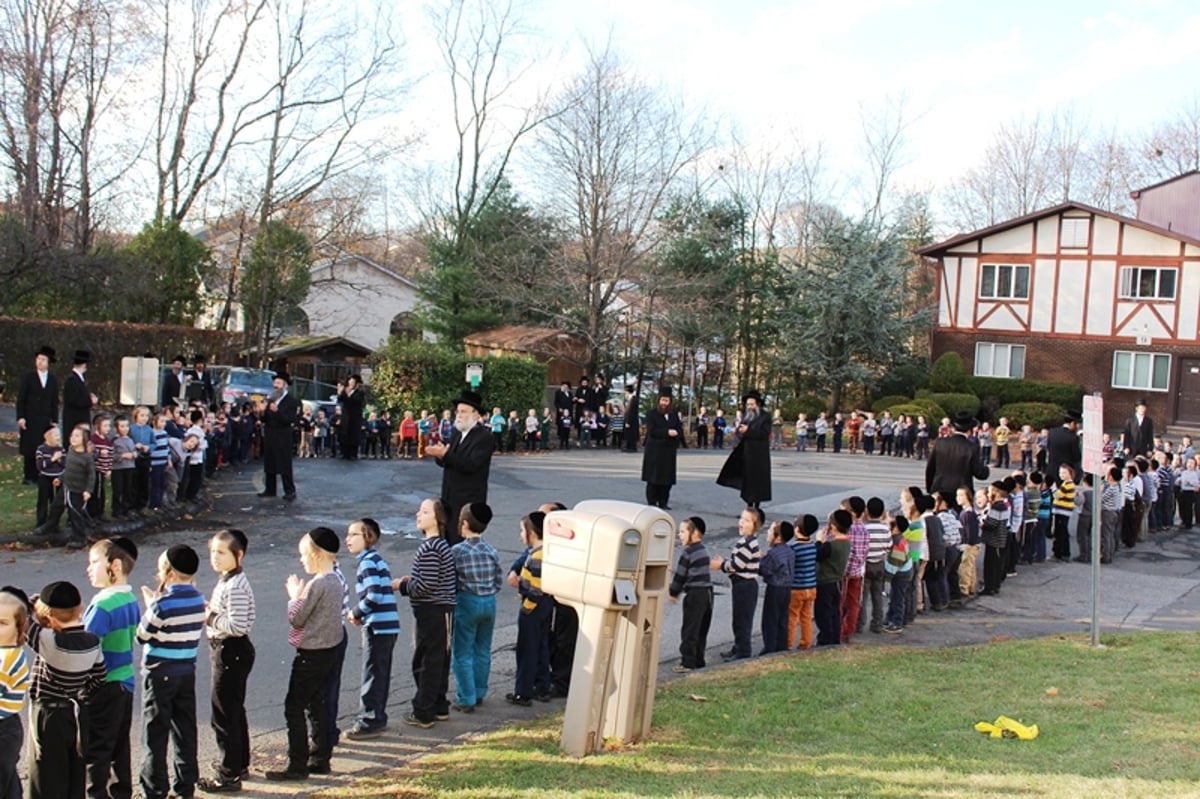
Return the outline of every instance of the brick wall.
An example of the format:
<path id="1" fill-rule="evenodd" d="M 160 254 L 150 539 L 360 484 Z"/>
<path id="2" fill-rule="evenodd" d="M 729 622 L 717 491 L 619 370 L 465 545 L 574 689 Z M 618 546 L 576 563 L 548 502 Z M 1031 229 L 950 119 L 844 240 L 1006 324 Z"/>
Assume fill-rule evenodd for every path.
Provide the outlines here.
<path id="1" fill-rule="evenodd" d="M 1088 341 L 1068 338 L 970 333 L 935 329 L 932 340 L 932 359 L 948 351 L 959 352 L 969 373 L 974 374 L 975 345 L 977 341 L 1026 345 L 1025 378 L 1031 379 L 1082 384 L 1086 392 L 1100 391 L 1105 402 L 1105 428 L 1121 428 L 1132 411 L 1137 399 L 1146 398 L 1149 416 L 1155 421 L 1156 429 L 1163 429 L 1172 419 L 1173 408 L 1172 400 L 1175 395 L 1177 360 L 1172 358 L 1170 391 L 1154 392 L 1131 389 L 1118 389 L 1111 386 L 1113 352 L 1118 349 L 1170 354 L 1176 356 L 1200 357 L 1200 347 L 1156 343 L 1147 348 L 1138 347 L 1132 341 L 1127 345 L 1115 345 L 1110 341 Z"/>

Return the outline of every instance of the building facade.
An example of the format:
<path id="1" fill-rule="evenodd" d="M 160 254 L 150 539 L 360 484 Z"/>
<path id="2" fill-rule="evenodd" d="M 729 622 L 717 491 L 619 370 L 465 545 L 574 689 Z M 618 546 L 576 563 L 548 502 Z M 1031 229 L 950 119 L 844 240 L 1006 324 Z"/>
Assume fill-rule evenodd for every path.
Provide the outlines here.
<path id="1" fill-rule="evenodd" d="M 1105 427 L 1118 428 L 1143 396 L 1160 429 L 1168 425 L 1200 426 L 1200 239 L 1154 220 L 1154 208 L 1179 208 L 1178 203 L 1158 202 L 1154 192 L 1179 191 L 1169 183 L 1136 192 L 1142 218 L 1131 218 L 1071 202 L 950 239 L 918 251 L 933 262 L 937 275 L 937 313 L 932 338 L 932 357 L 951 351 L 960 353 L 973 375 L 1081 383 L 1087 392 L 1101 392 L 1105 400 Z"/>

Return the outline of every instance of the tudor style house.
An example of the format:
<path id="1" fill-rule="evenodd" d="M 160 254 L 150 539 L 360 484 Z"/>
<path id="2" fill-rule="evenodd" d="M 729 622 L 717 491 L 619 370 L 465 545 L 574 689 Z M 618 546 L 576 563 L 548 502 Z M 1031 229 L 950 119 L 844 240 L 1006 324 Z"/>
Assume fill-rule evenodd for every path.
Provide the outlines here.
<path id="1" fill-rule="evenodd" d="M 1142 396 L 1160 430 L 1172 424 L 1200 427 L 1200 171 L 1134 192 L 1138 205 L 1137 219 L 1070 202 L 958 236 L 918 251 L 935 265 L 937 277 L 937 312 L 932 335 L 932 357 L 951 351 L 959 352 L 973 375 L 1082 383 L 1087 392 L 1100 391 L 1105 399 L 1105 427 L 1119 427 Z"/>

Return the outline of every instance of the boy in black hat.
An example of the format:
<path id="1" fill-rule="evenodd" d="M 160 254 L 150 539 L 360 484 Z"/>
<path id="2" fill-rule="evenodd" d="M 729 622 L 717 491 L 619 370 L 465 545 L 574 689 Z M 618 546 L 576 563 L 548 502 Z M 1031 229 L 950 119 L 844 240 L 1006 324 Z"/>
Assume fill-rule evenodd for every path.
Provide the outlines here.
<path id="1" fill-rule="evenodd" d="M 32 733 L 31 760 L 29 774 L 31 799 L 82 799 L 85 793 L 85 753 L 87 734 L 87 714 L 85 697 L 104 683 L 105 669 L 99 638 L 83 629 L 82 600 L 78 589 L 67 580 L 48 584 L 33 599 L 33 620 L 28 633 L 29 646 L 37 653 L 30 696 L 32 700 L 30 726 Z"/>
<path id="2" fill-rule="evenodd" d="M 142 595 L 146 609 L 137 630 L 137 639 L 144 644 L 143 667 L 143 755 L 140 777 L 141 790 L 148 799 L 162 799 L 171 790 L 176 796 L 192 796 L 198 779 L 195 683 L 195 663 L 205 617 L 205 600 L 194 584 L 194 576 L 199 566 L 199 556 L 189 545 L 173 545 L 158 558 L 158 591 L 143 586 Z M 174 783 L 169 785 L 166 760 L 169 735 L 174 749 Z"/>

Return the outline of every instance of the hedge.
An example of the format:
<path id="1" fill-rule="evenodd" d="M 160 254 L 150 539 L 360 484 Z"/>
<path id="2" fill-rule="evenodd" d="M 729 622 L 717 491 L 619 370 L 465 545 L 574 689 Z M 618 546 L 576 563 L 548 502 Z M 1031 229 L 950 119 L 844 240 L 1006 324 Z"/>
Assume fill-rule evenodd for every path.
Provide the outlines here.
<path id="1" fill-rule="evenodd" d="M 936 428 L 940 423 L 941 419 L 947 415 L 942 407 L 933 401 L 924 399 L 916 399 L 888 408 L 894 418 L 902 414 L 912 416 L 924 416 L 931 428 Z"/>
<path id="2" fill-rule="evenodd" d="M 889 395 L 884 396 L 872 403 L 871 410 L 877 414 L 894 406 L 906 403 L 911 402 L 910 397 L 902 395 Z"/>
<path id="3" fill-rule="evenodd" d="M 14 397 L 21 377 L 33 367 L 35 352 L 45 344 L 57 350 L 57 362 L 50 369 L 61 377 L 70 371 L 75 350 L 87 350 L 92 354 L 87 373 L 87 384 L 105 406 L 116 405 L 119 398 L 120 367 L 122 358 L 152 353 L 163 360 L 182 353 L 189 361 L 194 353 L 205 353 L 213 364 L 229 364 L 237 362 L 241 333 L 207 330 L 184 326 L 111 322 L 86 322 L 17 318 L 0 316 L 0 341 L 3 347 L 0 368 L 9 398 Z"/>
<path id="4" fill-rule="evenodd" d="M 1052 428 L 1062 423 L 1064 415 L 1064 410 L 1062 406 L 1053 403 L 1041 402 L 1020 402 L 1003 405 L 997 411 L 997 418 L 1004 417 L 1008 418 L 1010 429 L 1017 430 L 1023 425 L 1029 424 L 1035 431 L 1045 428 Z"/>
<path id="5" fill-rule="evenodd" d="M 482 360 L 429 342 L 403 340 L 390 336 L 387 345 L 368 358 L 372 368 L 370 392 L 375 405 L 399 411 L 426 409 L 435 412 L 448 409 L 451 401 L 467 388 L 465 373 L 467 363 Z M 546 366 L 528 357 L 508 356 L 492 356 L 482 359 L 484 370 L 479 392 L 487 409 L 499 407 L 505 412 L 516 409 L 522 420 L 530 407 L 541 412 L 547 377 Z"/>
<path id="6" fill-rule="evenodd" d="M 945 411 L 946 415 L 952 417 L 957 413 L 964 411 L 977 416 L 981 403 L 979 397 L 973 394 L 965 393 L 930 393 L 927 399 L 937 404 Z"/>
<path id="7" fill-rule="evenodd" d="M 1082 398 L 1085 392 L 1082 385 L 1037 380 L 973 377 L 968 380 L 968 390 L 985 401 L 994 396 L 997 405 L 1008 405 L 1014 403 L 1049 403 L 1068 409 L 1079 410 L 1082 406 Z"/>

